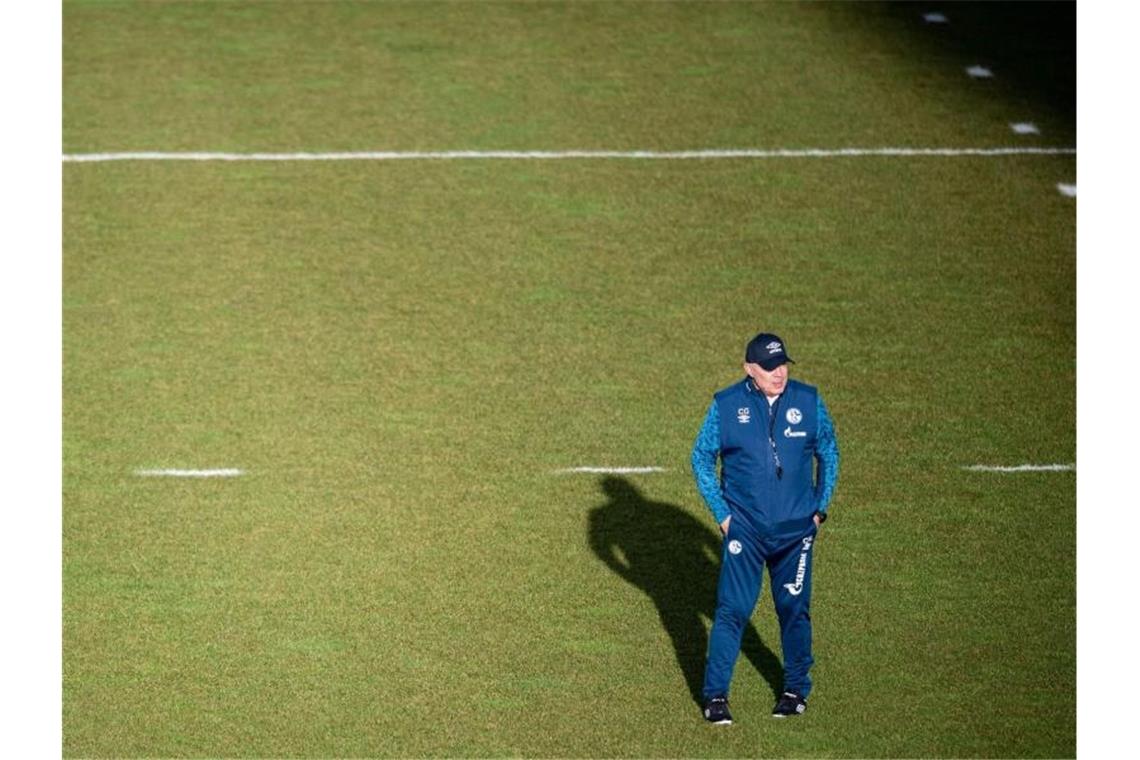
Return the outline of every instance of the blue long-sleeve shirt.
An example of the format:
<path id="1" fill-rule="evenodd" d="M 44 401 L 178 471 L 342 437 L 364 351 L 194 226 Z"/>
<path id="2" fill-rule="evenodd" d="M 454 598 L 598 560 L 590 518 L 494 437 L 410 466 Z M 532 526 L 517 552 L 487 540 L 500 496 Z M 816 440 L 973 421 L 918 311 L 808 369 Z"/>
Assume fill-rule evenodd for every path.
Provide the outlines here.
<path id="1" fill-rule="evenodd" d="M 698 490 L 719 525 L 731 515 L 732 511 L 724 497 L 717 471 L 717 460 L 721 453 L 720 414 L 717 402 L 714 397 L 695 441 L 691 456 L 691 463 Z M 815 506 L 817 511 L 826 514 L 839 474 L 839 451 L 833 423 L 821 396 L 817 400 L 817 426 L 815 450 L 814 454 L 819 464 L 815 486 Z"/>

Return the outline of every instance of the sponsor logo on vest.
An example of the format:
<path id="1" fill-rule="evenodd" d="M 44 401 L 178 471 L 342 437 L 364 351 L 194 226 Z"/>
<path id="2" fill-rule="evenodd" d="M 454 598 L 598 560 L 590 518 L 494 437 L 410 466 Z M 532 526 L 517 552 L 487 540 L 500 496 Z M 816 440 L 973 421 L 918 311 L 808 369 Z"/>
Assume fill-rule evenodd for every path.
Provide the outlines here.
<path id="1" fill-rule="evenodd" d="M 784 433 L 785 437 L 790 438 L 806 437 L 807 434 L 806 431 L 793 431 L 790 426 L 785 429 Z"/>
<path id="2" fill-rule="evenodd" d="M 792 407 L 786 412 L 786 418 L 788 422 L 794 425 L 800 423 L 802 420 L 802 412 L 797 408 Z"/>
<path id="3" fill-rule="evenodd" d="M 750 410 L 747 406 L 743 408 L 739 408 L 737 414 L 738 422 L 742 423 L 742 424 L 750 422 Z"/>
<path id="4" fill-rule="evenodd" d="M 741 543 L 737 540 L 731 540 L 728 545 L 728 549 L 730 554 L 737 555 L 741 553 L 742 549 Z"/>
<path id="5" fill-rule="evenodd" d="M 806 573 L 806 565 L 808 552 L 810 551 L 813 539 L 809 536 L 802 540 L 803 546 L 800 557 L 798 562 L 797 571 L 794 583 L 784 584 L 784 588 L 793 596 L 797 596 L 803 591 L 803 583 Z"/>

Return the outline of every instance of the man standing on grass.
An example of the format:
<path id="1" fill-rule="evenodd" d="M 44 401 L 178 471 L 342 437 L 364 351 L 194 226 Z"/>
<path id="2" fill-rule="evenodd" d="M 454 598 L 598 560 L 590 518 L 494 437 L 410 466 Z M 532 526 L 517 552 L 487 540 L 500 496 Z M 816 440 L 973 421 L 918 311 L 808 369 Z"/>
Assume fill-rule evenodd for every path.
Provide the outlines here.
<path id="1" fill-rule="evenodd" d="M 838 477 L 839 455 L 833 424 L 817 388 L 788 378 L 788 357 L 784 342 L 776 335 L 761 332 L 746 347 L 744 366 L 747 377 L 715 394 L 692 451 L 691 461 L 698 488 L 724 535 L 715 617 L 711 632 L 703 686 L 704 718 L 713 724 L 732 724 L 727 698 L 734 665 L 740 650 L 741 638 L 760 594 L 763 567 L 768 566 L 774 603 L 780 626 L 784 669 L 783 692 L 772 711 L 775 718 L 803 714 L 811 687 L 809 670 L 813 662 L 810 613 L 813 544 L 823 520 Z M 718 456 L 722 462 L 719 483 L 716 470 Z"/>

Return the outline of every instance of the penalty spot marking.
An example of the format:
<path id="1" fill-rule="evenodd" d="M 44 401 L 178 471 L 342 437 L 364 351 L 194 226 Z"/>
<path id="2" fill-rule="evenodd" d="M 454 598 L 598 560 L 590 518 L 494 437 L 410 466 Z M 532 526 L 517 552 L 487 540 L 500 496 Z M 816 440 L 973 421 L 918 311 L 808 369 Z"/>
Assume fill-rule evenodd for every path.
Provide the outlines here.
<path id="1" fill-rule="evenodd" d="M 1034 123 L 1026 122 L 1010 123 L 1011 130 L 1015 133 L 1021 135 L 1036 134 L 1040 134 L 1040 130 Z"/>
<path id="2" fill-rule="evenodd" d="M 948 18 L 944 14 L 936 12 L 928 13 L 923 15 L 923 19 L 926 23 L 935 24 L 946 24 L 949 22 Z"/>
<path id="3" fill-rule="evenodd" d="M 1057 188 L 1060 193 L 1068 197 L 1077 197 L 1077 186 L 1073 184 L 1058 183 Z"/>
<path id="4" fill-rule="evenodd" d="M 134 473 L 141 477 L 165 477 L 198 478 L 235 477 L 245 474 L 241 469 L 203 469 L 199 470 L 187 469 L 160 469 L 138 470 Z"/>
<path id="5" fill-rule="evenodd" d="M 969 76 L 973 78 L 991 78 L 994 76 L 993 72 L 989 69 L 980 65 L 974 65 L 967 68 L 966 71 Z"/>
<path id="6" fill-rule="evenodd" d="M 911 157 L 934 156 L 959 157 L 982 156 L 1047 155 L 1076 155 L 1076 147 L 915 148 L 898 147 L 858 148 L 860 147 L 829 149 L 721 149 L 674 151 L 635 150 L 631 151 L 581 150 L 555 151 L 439 151 L 435 152 L 399 151 L 309 153 L 132 152 L 63 154 L 63 162 L 94 163 L 118 161 L 263 161 L 267 162 L 330 161 L 453 160 L 521 160 L 618 159 L 649 160 L 680 160 L 878 157 Z"/>
<path id="7" fill-rule="evenodd" d="M 582 473 L 628 474 L 639 474 L 659 472 L 665 472 L 664 468 L 651 466 L 643 467 L 611 467 L 583 466 L 556 470 L 555 472 L 559 474 Z"/>
<path id="8" fill-rule="evenodd" d="M 973 471 L 1007 473 L 1032 472 L 1060 472 L 1075 471 L 1075 464 L 1052 464 L 1040 465 L 1026 464 L 1014 466 L 990 466 L 981 464 L 962 467 L 963 470 Z"/>

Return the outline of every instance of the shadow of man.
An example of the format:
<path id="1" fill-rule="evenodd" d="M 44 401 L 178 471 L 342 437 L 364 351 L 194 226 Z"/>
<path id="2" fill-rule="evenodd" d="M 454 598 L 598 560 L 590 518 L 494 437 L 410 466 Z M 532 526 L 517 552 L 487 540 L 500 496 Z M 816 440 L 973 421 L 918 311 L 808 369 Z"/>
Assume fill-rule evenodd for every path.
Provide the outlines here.
<path id="1" fill-rule="evenodd" d="M 673 644 L 678 663 L 695 702 L 701 704 L 708 635 L 702 616 L 710 620 L 714 617 L 722 541 L 718 534 L 675 505 L 647 500 L 634 485 L 624 478 L 609 476 L 601 479 L 600 487 L 609 500 L 589 513 L 589 540 L 593 552 L 615 573 L 647 594 L 655 604 L 662 623 Z M 754 624 L 750 622 L 743 635 L 741 651 L 768 683 L 775 697 L 779 695 L 783 677 L 782 664 L 760 638 Z"/>

